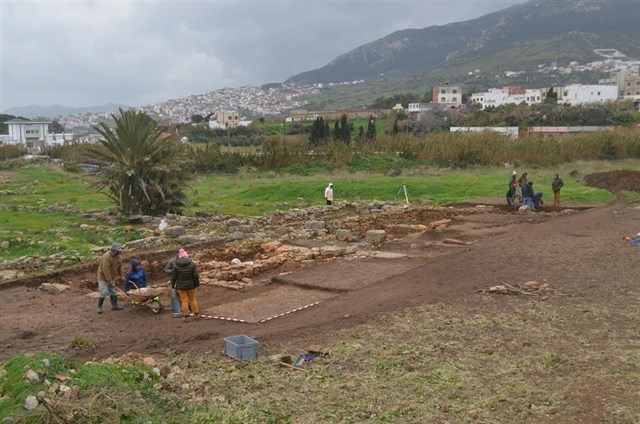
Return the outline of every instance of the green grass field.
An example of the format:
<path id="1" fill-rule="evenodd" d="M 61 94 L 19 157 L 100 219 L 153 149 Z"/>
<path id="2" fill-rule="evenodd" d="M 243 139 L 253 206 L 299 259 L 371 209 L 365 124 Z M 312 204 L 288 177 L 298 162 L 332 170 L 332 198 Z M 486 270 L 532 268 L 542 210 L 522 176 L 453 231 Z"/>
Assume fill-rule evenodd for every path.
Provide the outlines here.
<path id="1" fill-rule="evenodd" d="M 351 172 L 345 171 L 304 176 L 271 173 L 252 173 L 233 175 L 207 175 L 199 177 L 192 187 L 190 198 L 192 205 L 187 214 L 201 210 L 230 215 L 254 215 L 306 205 L 322 205 L 324 189 L 329 182 L 333 184 L 336 203 L 369 200 L 404 202 L 402 187 L 406 185 L 410 202 L 416 204 L 425 200 L 437 205 L 491 198 L 499 202 L 503 201 L 511 170 L 502 168 L 452 169 L 428 168 L 422 163 L 403 160 L 402 175 L 387 176 L 374 172 Z M 114 226 L 104 221 L 82 217 L 82 212 L 103 211 L 115 207 L 106 197 L 91 188 L 91 177 L 81 174 L 66 173 L 58 168 L 42 167 L 28 167 L 0 175 L 3 179 L 2 213 L 0 217 L 0 241 L 9 241 L 10 249 L 0 249 L 0 259 L 12 259 L 27 255 L 43 255 L 60 254 L 83 258 L 92 257 L 91 248 L 108 245 L 115 240 L 126 242 L 141 237 L 141 233 L 123 222 Z M 585 186 L 580 179 L 588 173 L 619 169 L 640 169 L 640 161 L 628 160 L 617 162 L 602 161 L 566 164 L 557 169 L 544 168 L 527 170 L 536 190 L 545 193 L 545 198 L 550 199 L 550 184 L 555 171 L 564 177 L 563 200 L 566 204 L 599 204 L 613 201 L 614 197 L 609 191 Z M 372 160 L 365 163 L 354 164 L 354 169 L 383 169 L 389 165 Z M 631 194 L 626 197 L 633 203 L 640 203 L 640 196 Z M 61 209 L 68 204 L 78 212 L 68 213 Z M 81 224 L 92 225 L 92 231 L 80 229 Z"/>
<path id="2" fill-rule="evenodd" d="M 389 176 L 342 172 L 328 175 L 295 176 L 268 174 L 231 177 L 211 175 L 200 178 L 195 185 L 193 200 L 197 209 L 214 210 L 219 213 L 255 215 L 282 208 L 285 203 L 292 207 L 302 203 L 317 205 L 324 203 L 323 190 L 329 182 L 333 182 L 336 202 L 363 200 L 403 201 L 402 186 L 406 185 L 410 202 L 417 203 L 425 199 L 437 205 L 491 197 L 501 200 L 506 192 L 510 171 L 502 168 L 480 168 L 460 170 L 413 170 L 414 175 Z M 545 198 L 550 197 L 550 184 L 556 171 L 561 173 L 565 182 L 563 190 L 563 202 L 568 203 L 590 204 L 605 203 L 614 200 L 614 196 L 608 191 L 583 185 L 579 179 L 588 173 L 606 169 L 638 169 L 638 161 L 627 161 L 619 163 L 592 162 L 581 164 L 569 164 L 558 170 L 550 169 L 530 170 L 529 175 L 537 191 L 546 192 Z M 568 176 L 574 170 L 576 177 Z"/>

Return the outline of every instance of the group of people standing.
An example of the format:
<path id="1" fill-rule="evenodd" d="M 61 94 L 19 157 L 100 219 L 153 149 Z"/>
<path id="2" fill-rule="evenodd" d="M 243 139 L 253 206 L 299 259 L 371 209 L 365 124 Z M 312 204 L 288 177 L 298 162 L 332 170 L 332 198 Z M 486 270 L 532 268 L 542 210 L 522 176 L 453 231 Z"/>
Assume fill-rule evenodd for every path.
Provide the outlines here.
<path id="1" fill-rule="evenodd" d="M 519 178 L 516 171 L 514 170 L 510 178 L 508 191 L 506 195 L 508 205 L 513 207 L 520 198 L 523 205 L 534 211 L 540 206 L 544 204 L 542 192 L 535 192 L 533 188 L 533 181 L 529 181 L 527 172 L 524 172 Z M 560 192 L 564 184 L 558 173 L 556 174 L 552 183 L 552 190 L 554 194 L 554 206 L 560 204 Z"/>
<path id="2" fill-rule="evenodd" d="M 177 318 L 182 317 L 185 322 L 189 321 L 192 312 L 195 320 L 199 320 L 199 309 L 196 297 L 196 290 L 200 284 L 196 265 L 182 247 L 176 256 L 167 263 L 164 269 L 166 273 L 171 275 L 172 298 L 171 305 L 173 316 Z M 101 258 L 98 268 L 97 274 L 99 295 L 97 311 L 100 315 L 103 311 L 104 300 L 109 296 L 112 310 L 122 310 L 123 308 L 117 301 L 116 284 L 123 274 L 120 254 L 123 250 L 121 243 L 113 243 L 109 251 L 105 252 Z M 138 259 L 132 258 L 130 262 L 130 270 L 123 276 L 125 294 L 133 289 L 147 288 L 147 277 L 144 269 Z"/>

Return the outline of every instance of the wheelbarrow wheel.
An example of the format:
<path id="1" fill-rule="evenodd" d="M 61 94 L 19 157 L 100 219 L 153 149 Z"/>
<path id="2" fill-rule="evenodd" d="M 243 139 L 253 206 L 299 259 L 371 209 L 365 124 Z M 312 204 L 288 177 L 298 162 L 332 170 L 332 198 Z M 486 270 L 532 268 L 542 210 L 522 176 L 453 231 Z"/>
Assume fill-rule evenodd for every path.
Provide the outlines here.
<path id="1" fill-rule="evenodd" d="M 157 300 L 153 300 L 150 304 L 150 307 L 153 313 L 157 314 L 161 312 L 162 307 L 161 303 Z"/>

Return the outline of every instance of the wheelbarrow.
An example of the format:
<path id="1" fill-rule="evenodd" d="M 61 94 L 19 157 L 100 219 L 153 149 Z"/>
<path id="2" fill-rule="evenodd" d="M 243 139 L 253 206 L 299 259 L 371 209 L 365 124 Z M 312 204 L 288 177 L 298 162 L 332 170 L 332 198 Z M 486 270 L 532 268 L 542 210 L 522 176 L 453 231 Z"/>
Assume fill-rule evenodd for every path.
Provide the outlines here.
<path id="1" fill-rule="evenodd" d="M 118 289 L 131 305 L 138 307 L 143 306 L 149 307 L 153 313 L 157 314 L 161 312 L 163 306 L 159 298 L 160 294 L 165 290 L 161 288 L 139 288 L 131 281 L 130 281 L 137 289 L 125 292 L 119 288 Z"/>

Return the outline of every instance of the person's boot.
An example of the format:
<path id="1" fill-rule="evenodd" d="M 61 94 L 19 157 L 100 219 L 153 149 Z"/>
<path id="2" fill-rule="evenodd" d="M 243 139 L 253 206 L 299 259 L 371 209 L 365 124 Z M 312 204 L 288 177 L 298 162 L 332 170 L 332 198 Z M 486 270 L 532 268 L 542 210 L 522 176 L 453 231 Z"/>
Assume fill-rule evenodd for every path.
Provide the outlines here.
<path id="1" fill-rule="evenodd" d="M 115 295 L 111 295 L 110 298 L 112 310 L 122 310 L 123 308 L 123 306 L 119 305 L 117 301 L 117 296 Z"/>
<path id="2" fill-rule="evenodd" d="M 97 313 L 100 314 L 103 312 L 103 305 L 105 298 L 99 298 L 98 302 Z"/>

